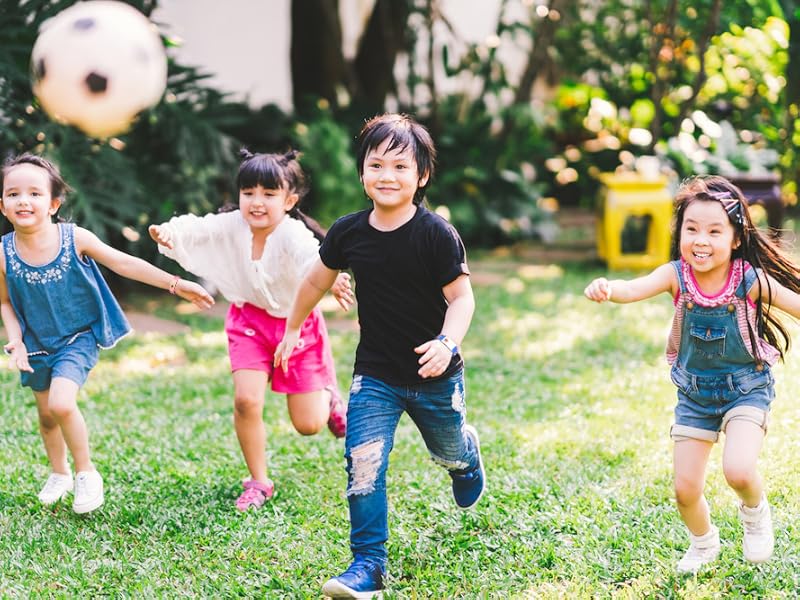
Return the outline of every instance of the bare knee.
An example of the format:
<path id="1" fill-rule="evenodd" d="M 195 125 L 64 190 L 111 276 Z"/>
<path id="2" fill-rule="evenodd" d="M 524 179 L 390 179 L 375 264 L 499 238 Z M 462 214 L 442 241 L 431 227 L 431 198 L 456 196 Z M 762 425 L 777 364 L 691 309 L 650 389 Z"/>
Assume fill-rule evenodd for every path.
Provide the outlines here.
<path id="1" fill-rule="evenodd" d="M 246 393 L 236 393 L 234 400 L 234 408 L 236 416 L 244 418 L 260 417 L 263 410 L 263 399 L 259 398 L 252 394 Z"/>
<path id="2" fill-rule="evenodd" d="M 53 397 L 51 396 L 48 403 L 48 409 L 50 418 L 57 422 L 70 417 L 77 409 L 77 404 L 73 399 Z"/>
<path id="3" fill-rule="evenodd" d="M 49 432 L 59 427 L 58 423 L 53 414 L 49 410 L 45 411 L 40 410 L 38 414 L 40 429 L 45 432 Z"/>
<path id="4" fill-rule="evenodd" d="M 292 423 L 298 433 L 305 436 L 309 436 L 314 435 L 320 432 L 326 423 L 312 417 L 304 416 L 306 417 L 296 417 L 292 416 Z"/>
<path id="5" fill-rule="evenodd" d="M 723 469 L 726 480 L 729 486 L 735 490 L 741 490 L 750 489 L 756 483 L 757 477 L 755 468 L 748 465 L 724 465 Z"/>
<path id="6" fill-rule="evenodd" d="M 691 506 L 700 500 L 703 494 L 703 482 L 694 481 L 687 478 L 676 477 L 675 482 L 675 494 L 676 502 L 681 506 Z"/>

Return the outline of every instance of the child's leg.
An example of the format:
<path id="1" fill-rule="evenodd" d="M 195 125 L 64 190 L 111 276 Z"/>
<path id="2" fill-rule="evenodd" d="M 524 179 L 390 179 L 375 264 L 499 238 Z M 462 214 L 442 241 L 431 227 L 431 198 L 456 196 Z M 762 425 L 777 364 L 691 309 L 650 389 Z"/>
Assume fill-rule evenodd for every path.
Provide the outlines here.
<path id="1" fill-rule="evenodd" d="M 263 419 L 263 408 L 268 378 L 266 372 L 247 369 L 242 369 L 233 372 L 234 390 L 234 423 L 237 437 L 252 479 L 264 484 L 270 483 L 267 477 L 265 429 Z"/>
<path id="2" fill-rule="evenodd" d="M 696 536 L 702 536 L 709 532 L 711 525 L 708 505 L 703 494 L 705 482 L 705 470 L 709 455 L 713 445 L 710 441 L 683 438 L 675 441 L 674 448 L 674 482 L 677 505 L 682 518 L 690 532 Z"/>
<path id="3" fill-rule="evenodd" d="M 33 392 L 36 399 L 39 422 L 39 429 L 45 448 L 46 453 L 53 472 L 66 475 L 70 473 L 70 469 L 67 459 L 67 447 L 59 425 L 55 418 L 50 411 L 48 404 L 49 390 Z"/>
<path id="4" fill-rule="evenodd" d="M 723 469 L 727 482 L 739 496 L 746 506 L 755 507 L 759 505 L 763 492 L 762 480 L 757 470 L 757 461 L 762 445 L 764 437 L 764 431 L 761 426 L 747 420 L 733 419 L 726 425 L 726 439 L 723 452 Z"/>
<path id="5" fill-rule="evenodd" d="M 327 388 L 317 391 L 302 393 L 287 394 L 287 405 L 291 421 L 296 430 L 303 435 L 314 435 L 326 426 L 330 412 L 331 391 Z"/>
<path id="6" fill-rule="evenodd" d="M 743 551 L 746 560 L 756 563 L 764 562 L 770 558 L 774 549 L 774 534 L 769 504 L 764 493 L 762 480 L 757 470 L 757 460 L 764 439 L 767 415 L 766 411 L 750 406 L 740 406 L 726 414 L 726 441 L 723 454 L 723 470 L 729 484 L 736 492 L 741 500 L 739 504 L 739 516 L 744 526 Z"/>
<path id="7" fill-rule="evenodd" d="M 450 471 L 464 471 L 477 467 L 479 459 L 477 449 L 465 434 L 466 414 L 463 374 L 460 372 L 450 378 L 424 384 L 418 386 L 419 392 L 414 402 L 409 403 L 408 413 L 420 431 L 434 462 Z"/>
<path id="8" fill-rule="evenodd" d="M 62 377 L 53 377 L 47 397 L 47 407 L 49 412 L 58 424 L 64 440 L 72 455 L 76 472 L 95 470 L 90 458 L 87 428 L 83 417 L 77 405 L 77 395 L 80 388 L 76 382 Z"/>
<path id="9" fill-rule="evenodd" d="M 348 409 L 348 427 L 345 441 L 348 478 L 347 495 L 349 505 L 351 526 L 350 542 L 355 562 L 365 562 L 379 565 L 381 569 L 385 569 L 386 555 L 385 544 L 388 538 L 388 508 L 386 486 L 386 471 L 397 425 L 404 410 L 405 399 L 401 394 L 401 388 L 390 386 L 374 378 L 355 376 L 352 384 Z"/>

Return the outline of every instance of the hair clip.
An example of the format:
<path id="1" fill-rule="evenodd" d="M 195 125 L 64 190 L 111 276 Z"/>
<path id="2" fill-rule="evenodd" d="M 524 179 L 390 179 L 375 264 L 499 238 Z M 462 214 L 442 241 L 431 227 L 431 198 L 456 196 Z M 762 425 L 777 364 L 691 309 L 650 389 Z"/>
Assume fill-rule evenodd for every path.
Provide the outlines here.
<path id="1" fill-rule="evenodd" d="M 739 199 L 728 197 L 726 198 L 718 198 L 718 199 L 729 216 L 733 221 L 741 225 L 744 225 L 744 216 Z"/>

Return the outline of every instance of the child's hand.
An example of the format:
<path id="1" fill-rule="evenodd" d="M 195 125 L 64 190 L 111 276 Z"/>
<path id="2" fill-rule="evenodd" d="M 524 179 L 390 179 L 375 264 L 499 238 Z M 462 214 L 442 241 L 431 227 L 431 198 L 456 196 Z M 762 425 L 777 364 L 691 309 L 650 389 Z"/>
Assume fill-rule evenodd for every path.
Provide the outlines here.
<path id="1" fill-rule="evenodd" d="M 421 366 L 417 373 L 424 378 L 434 377 L 442 374 L 447 368 L 452 360 L 453 352 L 441 341 L 437 339 L 433 339 L 415 348 L 415 352 L 422 355 L 418 362 Z"/>
<path id="2" fill-rule="evenodd" d="M 199 284 L 183 279 L 179 279 L 175 287 L 174 293 L 184 299 L 191 302 L 199 308 L 204 309 L 209 308 L 215 304 L 214 298 Z"/>
<path id="3" fill-rule="evenodd" d="M 15 368 L 21 371 L 34 372 L 33 368 L 29 365 L 27 350 L 25 345 L 20 338 L 9 342 L 3 347 L 4 351 L 9 357 L 9 365 L 11 368 Z"/>
<path id="4" fill-rule="evenodd" d="M 585 288 L 584 295 L 591 300 L 600 303 L 611 300 L 612 289 L 609 281 L 605 278 L 600 277 L 594 280 Z"/>
<path id="5" fill-rule="evenodd" d="M 173 245 L 171 232 L 167 228 L 156 225 L 149 225 L 148 231 L 151 237 L 155 242 L 168 248 L 173 250 Z"/>
<path id="6" fill-rule="evenodd" d="M 354 303 L 354 298 L 350 281 L 350 274 L 342 272 L 337 277 L 331 289 L 331 291 L 339 304 L 343 309 L 344 311 L 348 311 Z"/>
<path id="7" fill-rule="evenodd" d="M 299 329 L 288 329 L 287 327 L 283 338 L 276 348 L 274 355 L 274 361 L 273 366 L 276 367 L 280 365 L 285 374 L 288 372 L 288 361 L 299 340 L 300 334 Z"/>

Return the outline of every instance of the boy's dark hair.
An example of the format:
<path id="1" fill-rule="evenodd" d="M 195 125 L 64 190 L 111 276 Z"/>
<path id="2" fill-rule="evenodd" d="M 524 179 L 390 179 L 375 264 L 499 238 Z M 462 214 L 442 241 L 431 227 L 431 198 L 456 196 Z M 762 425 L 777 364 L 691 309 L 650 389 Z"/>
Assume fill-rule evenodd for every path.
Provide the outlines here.
<path id="1" fill-rule="evenodd" d="M 686 208 L 695 201 L 718 202 L 722 204 L 735 231 L 735 238 L 741 243 L 732 252 L 732 259 L 741 258 L 747 263 L 769 275 L 785 287 L 800 294 L 800 268 L 787 258 L 777 244 L 755 227 L 745 198 L 740 189 L 722 176 L 696 176 L 683 181 L 677 193 L 675 203 L 675 215 L 671 253 L 672 260 L 680 259 L 680 237 Z M 758 336 L 762 337 L 779 351 L 782 360 L 791 343 L 788 330 L 763 302 L 761 282 L 759 277 L 755 320 Z M 758 346 L 747 321 L 750 340 L 756 360 L 760 360 Z M 773 293 L 767 280 L 767 296 L 772 299 Z"/>
<path id="2" fill-rule="evenodd" d="M 252 153 L 243 147 L 238 154 L 242 160 L 236 178 L 236 185 L 238 190 L 246 189 L 260 186 L 266 189 L 285 189 L 290 193 L 298 194 L 298 201 L 288 214 L 304 223 L 320 242 L 324 239 L 325 231 L 318 222 L 304 214 L 299 209 L 300 203 L 308 191 L 307 179 L 298 161 L 300 153 L 294 150 L 290 150 L 283 154 L 275 153 Z"/>
<path id="3" fill-rule="evenodd" d="M 370 151 L 376 148 L 385 141 L 389 140 L 388 150 L 403 149 L 409 148 L 413 154 L 419 177 L 428 176 L 425 185 L 419 186 L 415 194 L 413 202 L 417 205 L 421 204 L 425 198 L 425 190 L 433 175 L 436 158 L 436 150 L 432 139 L 427 129 L 409 115 L 396 113 L 388 113 L 371 118 L 366 122 L 358 136 L 357 166 L 359 177 L 363 176 L 365 158 Z"/>
<path id="4" fill-rule="evenodd" d="M 23 164 L 31 164 L 47 171 L 50 180 L 51 188 L 51 196 L 54 198 L 58 197 L 65 201 L 66 194 L 72 190 L 61 175 L 57 166 L 48 160 L 40 156 L 28 152 L 15 156 L 11 156 L 4 161 L 0 174 L 0 191 L 2 188 L 5 177 L 9 170 L 14 167 Z"/>

